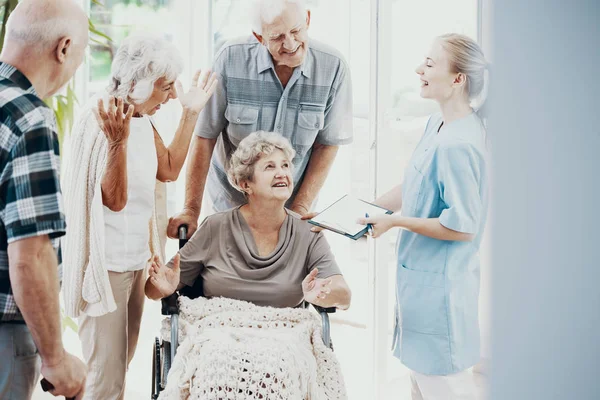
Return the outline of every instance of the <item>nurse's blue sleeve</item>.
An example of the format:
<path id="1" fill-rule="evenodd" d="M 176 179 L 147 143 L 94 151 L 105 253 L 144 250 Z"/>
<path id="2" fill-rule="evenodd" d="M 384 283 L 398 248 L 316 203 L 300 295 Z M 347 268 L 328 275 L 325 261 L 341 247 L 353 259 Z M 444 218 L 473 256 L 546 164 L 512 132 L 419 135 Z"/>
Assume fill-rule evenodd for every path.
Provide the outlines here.
<path id="1" fill-rule="evenodd" d="M 481 182 L 481 157 L 474 147 L 467 143 L 443 144 L 438 150 L 437 159 L 438 182 L 442 201 L 446 205 L 439 218 L 440 223 L 447 228 L 460 232 L 470 234 L 477 234 L 482 211 Z"/>

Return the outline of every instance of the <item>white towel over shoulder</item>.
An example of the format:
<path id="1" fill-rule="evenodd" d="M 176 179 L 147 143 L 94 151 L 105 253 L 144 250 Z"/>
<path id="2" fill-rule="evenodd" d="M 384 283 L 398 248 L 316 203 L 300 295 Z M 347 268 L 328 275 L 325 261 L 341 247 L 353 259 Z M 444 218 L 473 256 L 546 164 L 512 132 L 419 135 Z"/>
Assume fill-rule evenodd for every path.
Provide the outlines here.
<path id="1" fill-rule="evenodd" d="M 104 224 L 101 182 L 107 160 L 107 139 L 100 129 L 94 113 L 97 99 L 93 99 L 82 111 L 74 126 L 70 139 L 70 156 L 64 169 L 62 185 L 66 213 L 67 233 L 62 240 L 63 268 L 63 289 L 66 314 L 71 317 L 78 317 L 82 311 L 91 316 L 99 316 L 117 310 L 112 292 L 105 263 L 105 247 Z M 158 234 L 155 208 L 154 216 L 149 224 L 151 252 L 164 260 L 164 256 Z"/>

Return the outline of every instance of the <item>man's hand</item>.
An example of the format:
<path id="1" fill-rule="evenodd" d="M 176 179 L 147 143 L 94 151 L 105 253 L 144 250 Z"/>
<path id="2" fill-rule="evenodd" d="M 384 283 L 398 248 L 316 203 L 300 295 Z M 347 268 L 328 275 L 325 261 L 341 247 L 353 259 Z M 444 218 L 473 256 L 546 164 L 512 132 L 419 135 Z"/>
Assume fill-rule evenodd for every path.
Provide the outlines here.
<path id="1" fill-rule="evenodd" d="M 318 270 L 317 268 L 314 268 L 304 279 L 302 283 L 302 288 L 304 296 L 304 300 L 312 304 L 318 305 L 323 300 L 331 293 L 331 289 L 329 285 L 332 283 L 331 279 L 323 279 L 317 278 Z"/>
<path id="2" fill-rule="evenodd" d="M 309 213 L 310 210 L 308 209 L 311 207 L 308 207 L 302 204 L 298 203 L 294 203 L 290 206 L 290 210 L 302 216 L 303 216 Z"/>
<path id="3" fill-rule="evenodd" d="M 313 218 L 317 216 L 320 213 L 314 212 L 309 212 L 311 213 L 304 214 L 301 216 L 301 220 L 308 220 Z M 324 228 L 317 226 L 315 226 L 311 228 L 311 231 L 316 233 L 321 232 Z"/>
<path id="4" fill-rule="evenodd" d="M 194 233 L 197 230 L 198 224 L 199 213 L 193 211 L 188 209 L 184 209 L 184 210 L 170 218 L 167 229 L 167 234 L 169 238 L 179 239 L 178 230 L 181 225 L 187 225 L 187 238 L 189 239 Z"/>
<path id="5" fill-rule="evenodd" d="M 161 264 L 158 256 L 155 256 L 150 266 L 149 271 L 150 282 L 160 293 L 163 298 L 169 296 L 175 292 L 180 282 L 180 256 L 178 252 L 173 260 L 173 269 Z"/>
<path id="6" fill-rule="evenodd" d="M 211 73 L 211 70 L 208 70 L 203 73 L 199 70 L 193 75 L 191 87 L 187 93 L 184 92 L 182 84 L 178 81 L 176 83 L 177 94 L 183 108 L 191 111 L 197 114 L 202 110 L 216 89 L 218 83 L 216 73 Z"/>
<path id="7" fill-rule="evenodd" d="M 96 119 L 110 146 L 118 146 L 127 143 L 130 131 L 130 121 L 134 112 L 134 106 L 129 104 L 125 115 L 123 114 L 124 108 L 124 103 L 121 97 L 116 99 L 110 95 L 107 109 L 104 108 L 103 100 L 99 98 L 97 105 L 97 110 L 95 110 Z"/>
<path id="8" fill-rule="evenodd" d="M 83 399 L 87 369 L 85 365 L 80 359 L 65 351 L 64 350 L 63 356 L 57 360 L 50 361 L 42 359 L 41 375 L 55 387 L 48 391 L 54 396 L 63 396 L 67 398 L 74 398 L 78 400 Z"/>

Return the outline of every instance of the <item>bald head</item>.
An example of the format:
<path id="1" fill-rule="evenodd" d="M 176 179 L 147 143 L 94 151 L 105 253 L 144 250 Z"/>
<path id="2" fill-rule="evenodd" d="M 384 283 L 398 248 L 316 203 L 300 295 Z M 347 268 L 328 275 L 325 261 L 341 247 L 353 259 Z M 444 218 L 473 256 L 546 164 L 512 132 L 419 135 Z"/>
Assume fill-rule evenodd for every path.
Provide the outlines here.
<path id="1" fill-rule="evenodd" d="M 10 16 L 7 23 L 6 45 L 15 44 L 21 46 L 27 46 L 47 48 L 52 49 L 61 38 L 68 37 L 74 42 L 80 44 L 87 44 L 88 34 L 88 25 L 87 16 L 79 5 L 72 0 L 21 0 Z"/>
<path id="2" fill-rule="evenodd" d="M 88 41 L 88 19 L 80 6 L 73 0 L 22 0 L 8 18 L 5 40 L 0 57 L 0 61 L 10 64 L 23 73 L 33 85 L 39 96 L 45 99 L 58 91 L 69 81 L 83 61 Z"/>

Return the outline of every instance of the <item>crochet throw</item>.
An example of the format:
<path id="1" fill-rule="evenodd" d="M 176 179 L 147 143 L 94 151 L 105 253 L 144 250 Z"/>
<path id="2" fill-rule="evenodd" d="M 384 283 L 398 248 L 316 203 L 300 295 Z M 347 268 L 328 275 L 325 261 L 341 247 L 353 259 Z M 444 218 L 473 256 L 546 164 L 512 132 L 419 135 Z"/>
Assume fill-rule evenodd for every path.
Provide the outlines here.
<path id="1" fill-rule="evenodd" d="M 261 307 L 247 302 L 223 298 L 204 299 L 200 298 L 192 300 L 181 296 L 180 301 L 179 347 L 167 381 L 167 386 L 161 394 L 160 399 L 245 400 L 252 399 L 275 400 L 330 400 L 347 398 L 340 367 L 333 351 L 326 347 L 322 341 L 320 317 L 311 311 L 303 309 Z M 162 337 L 170 341 L 169 319 L 163 322 Z"/>

